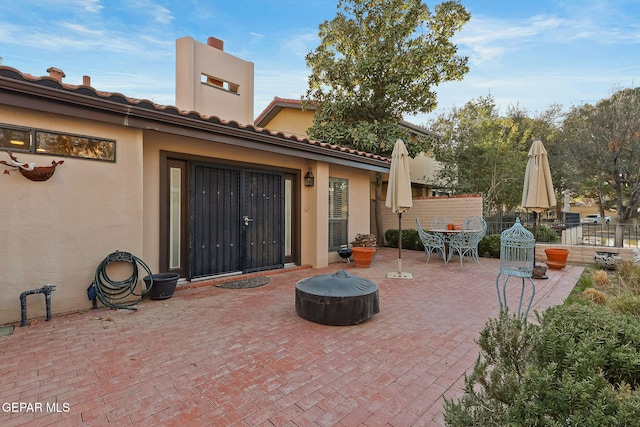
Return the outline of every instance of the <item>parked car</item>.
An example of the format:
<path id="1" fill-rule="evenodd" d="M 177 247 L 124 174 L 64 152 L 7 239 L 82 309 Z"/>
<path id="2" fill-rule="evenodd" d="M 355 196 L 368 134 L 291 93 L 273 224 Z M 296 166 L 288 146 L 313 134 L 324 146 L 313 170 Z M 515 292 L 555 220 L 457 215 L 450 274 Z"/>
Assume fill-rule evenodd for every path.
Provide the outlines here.
<path id="1" fill-rule="evenodd" d="M 587 215 L 581 219 L 581 223 L 588 224 L 600 224 L 602 223 L 602 219 L 600 214 L 590 214 L 588 215 Z M 605 224 L 609 224 L 611 220 L 611 216 L 606 216 L 605 219 Z"/>

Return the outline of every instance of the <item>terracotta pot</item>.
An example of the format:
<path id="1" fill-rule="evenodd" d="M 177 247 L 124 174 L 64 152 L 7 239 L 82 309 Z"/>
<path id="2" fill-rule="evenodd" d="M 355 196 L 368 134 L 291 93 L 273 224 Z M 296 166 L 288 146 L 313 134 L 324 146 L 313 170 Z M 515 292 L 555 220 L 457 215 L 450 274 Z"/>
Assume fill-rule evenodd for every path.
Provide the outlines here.
<path id="1" fill-rule="evenodd" d="M 561 269 L 565 267 L 566 263 L 569 253 L 569 249 L 557 248 L 546 248 L 545 251 L 547 258 L 547 266 L 551 269 Z"/>
<path id="2" fill-rule="evenodd" d="M 377 249 L 368 247 L 351 247 L 353 257 L 356 267 L 364 268 L 368 268 L 370 265 L 374 255 Z"/>

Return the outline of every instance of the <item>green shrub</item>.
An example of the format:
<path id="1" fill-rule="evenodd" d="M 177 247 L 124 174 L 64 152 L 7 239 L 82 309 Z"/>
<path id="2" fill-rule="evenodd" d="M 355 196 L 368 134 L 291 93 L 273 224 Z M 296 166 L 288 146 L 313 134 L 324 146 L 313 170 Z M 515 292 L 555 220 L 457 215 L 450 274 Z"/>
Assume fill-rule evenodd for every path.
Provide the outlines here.
<path id="1" fill-rule="evenodd" d="M 402 247 L 403 249 L 424 251 L 424 247 L 419 237 L 417 230 L 413 229 L 403 229 L 402 232 L 403 239 L 402 242 Z M 399 229 L 390 229 L 385 232 L 385 240 L 388 246 L 396 248 L 398 247 L 398 241 Z"/>
<path id="2" fill-rule="evenodd" d="M 448 426 L 635 426 L 640 413 L 640 322 L 632 317 L 617 314 L 603 307 L 594 305 L 570 305 L 550 308 L 538 318 L 538 324 L 528 323 L 502 312 L 498 319 L 491 319 L 481 332 L 478 341 L 480 354 L 471 373 L 465 377 L 464 395 L 457 401 L 445 399 L 445 421 Z"/>
<path id="3" fill-rule="evenodd" d="M 501 234 L 492 234 L 490 235 L 485 235 L 478 245 L 478 252 L 480 256 L 485 256 L 493 258 L 500 258 L 501 240 Z"/>
<path id="4" fill-rule="evenodd" d="M 555 363 L 559 370 L 571 370 L 573 374 L 582 377 L 586 377 L 599 370 L 611 384 L 627 383 L 636 389 L 640 384 L 640 322 L 631 316 L 619 314 L 596 304 L 584 306 L 576 305 L 549 308 L 545 313 L 541 322 L 541 333 L 538 337 L 536 356 L 539 365 Z"/>
<path id="5" fill-rule="evenodd" d="M 397 229 L 387 229 L 384 235 L 385 239 L 385 246 L 392 247 L 397 247 L 398 245 L 398 238 L 399 230 Z"/>
<path id="6" fill-rule="evenodd" d="M 536 242 L 543 243 L 558 243 L 558 235 L 555 230 L 543 224 L 538 224 L 536 230 Z M 533 227 L 529 226 L 524 227 L 529 231 L 533 233 Z"/>

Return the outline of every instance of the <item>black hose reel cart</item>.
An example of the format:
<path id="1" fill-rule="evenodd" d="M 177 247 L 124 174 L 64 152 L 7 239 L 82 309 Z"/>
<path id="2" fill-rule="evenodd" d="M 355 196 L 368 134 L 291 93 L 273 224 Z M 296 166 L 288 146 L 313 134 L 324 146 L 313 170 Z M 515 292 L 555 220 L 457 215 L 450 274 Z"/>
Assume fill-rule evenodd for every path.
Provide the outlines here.
<path id="1" fill-rule="evenodd" d="M 140 259 L 130 253 L 117 250 L 109 255 L 101 262 L 96 271 L 94 280 L 87 290 L 88 297 L 93 303 L 93 308 L 97 308 L 98 299 L 105 306 L 118 309 L 122 308 L 132 310 L 137 310 L 136 306 L 147 293 L 153 299 L 163 299 L 171 297 L 175 288 L 179 275 L 171 273 L 153 274 L 148 266 Z M 130 276 L 117 281 L 108 275 L 107 268 L 111 263 L 127 263 L 131 265 L 131 271 Z M 145 287 L 139 285 L 139 267 L 147 273 L 143 280 Z"/>

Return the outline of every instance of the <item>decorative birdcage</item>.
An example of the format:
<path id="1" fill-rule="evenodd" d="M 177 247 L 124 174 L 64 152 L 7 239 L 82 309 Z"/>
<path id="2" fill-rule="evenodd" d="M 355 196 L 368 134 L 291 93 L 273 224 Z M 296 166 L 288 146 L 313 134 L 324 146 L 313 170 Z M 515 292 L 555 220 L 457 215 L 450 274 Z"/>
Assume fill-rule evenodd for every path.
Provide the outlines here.
<path id="1" fill-rule="evenodd" d="M 535 261 L 534 248 L 535 250 L 535 240 L 534 235 L 523 227 L 518 217 L 514 225 L 501 233 L 500 271 L 496 279 L 496 288 L 501 309 L 507 309 L 507 300 L 506 291 L 507 283 L 510 277 L 520 277 L 522 282 L 520 301 L 518 307 L 518 317 L 520 317 L 523 300 L 525 292 L 525 278 L 528 279 L 532 289 L 528 305 L 524 316 L 527 317 L 535 295 L 535 287 L 532 277 Z M 499 281 L 501 275 L 505 274 L 502 290 L 500 290 Z"/>
<path id="2" fill-rule="evenodd" d="M 519 218 L 516 218 L 516 223 L 511 227 L 501 233 L 500 272 L 511 276 L 524 277 L 532 277 L 532 273 L 534 266 L 534 254 L 535 242 L 534 235 L 523 227 L 520 222 Z"/>

